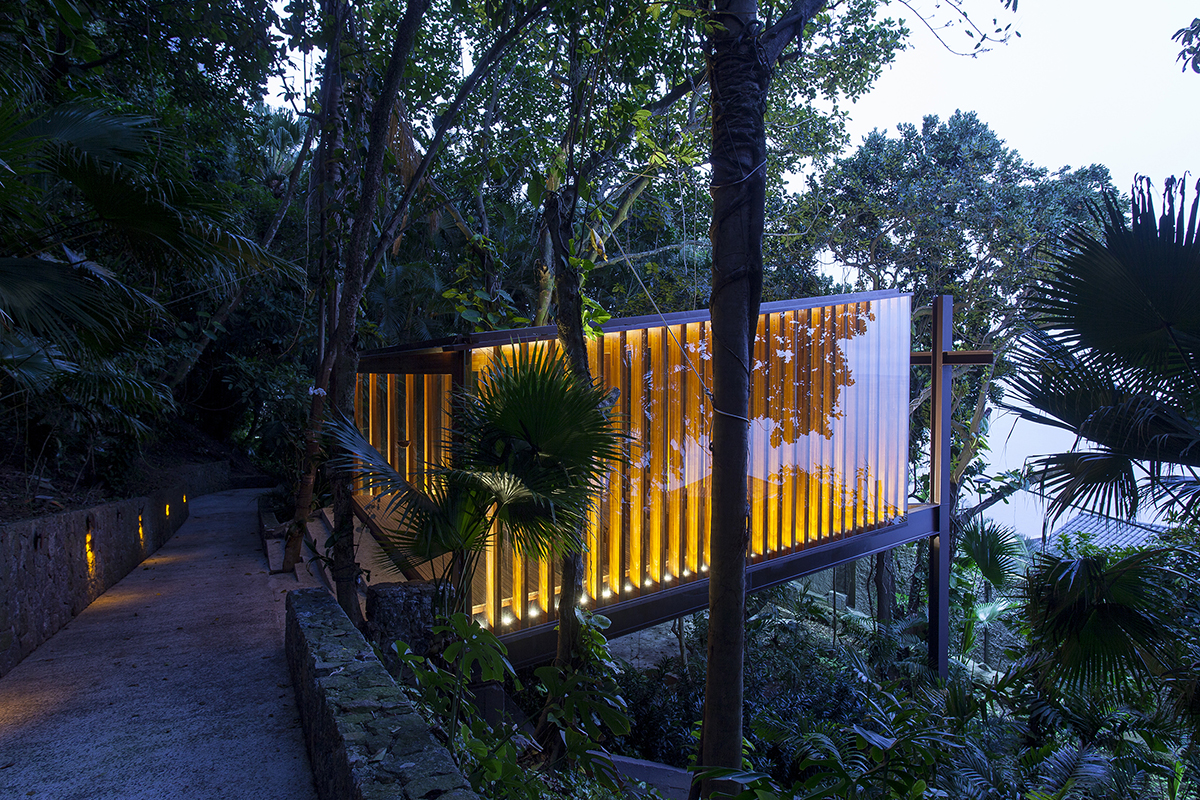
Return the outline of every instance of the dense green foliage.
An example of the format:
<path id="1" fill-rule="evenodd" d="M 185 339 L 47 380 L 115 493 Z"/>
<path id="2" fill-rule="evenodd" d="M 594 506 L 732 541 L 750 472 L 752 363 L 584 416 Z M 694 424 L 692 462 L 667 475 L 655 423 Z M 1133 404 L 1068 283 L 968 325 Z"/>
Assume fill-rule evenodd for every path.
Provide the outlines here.
<path id="1" fill-rule="evenodd" d="M 766 797 L 1129 798 L 1200 797 L 1199 717 L 1194 716 L 1195 665 L 1200 646 L 1193 623 L 1198 613 L 1194 557 L 1183 551 L 1155 550 L 1107 553 L 1085 545 L 1080 553 L 1035 555 L 1026 567 L 1005 573 L 1005 589 L 992 588 L 1013 605 L 1004 651 L 990 668 L 976 662 L 980 644 L 960 635 L 950 681 L 941 683 L 923 667 L 923 637 L 911 635 L 921 621 L 911 618 L 889 629 L 853 612 L 834 615 L 827 603 L 796 584 L 756 596 L 747 623 L 747 781 Z M 629 669 L 618 677 L 634 721 L 630 734 L 617 740 L 624 753 L 685 766 L 694 746 L 688 734 L 699 715 L 700 686 L 703 682 L 703 614 L 689 625 L 688 664 L 672 656 L 647 673 Z M 956 571 L 960 582 L 969 581 L 972 570 L 964 561 Z M 969 612 L 959 606 L 954 623 L 960 632 Z M 1178 530 L 1173 544 L 1188 542 L 1189 532 Z M 841 634 L 836 645 L 829 629 L 836 624 Z"/>
<path id="2" fill-rule="evenodd" d="M 579 278 L 585 320 L 700 307 L 710 302 L 711 110 L 703 95 L 706 38 L 715 30 L 697 9 L 654 2 L 505 4 L 469 2 L 290 3 L 281 15 L 265 0 L 191 2 L 0 2 L 0 427 L 6 459 L 44 493 L 57 482 L 121 488 L 141 447 L 190 425 L 250 453 L 287 484 L 301 482 L 320 457 L 321 398 L 351 394 L 353 367 L 330 379 L 332 352 L 554 320 L 563 275 Z M 1094 220 L 1110 181 L 1103 166 L 1053 172 L 1029 164 L 970 112 L 874 134 L 846 153 L 845 115 L 903 45 L 907 32 L 873 0 L 830 2 L 776 68 L 767 105 L 765 299 L 849 289 L 895 288 L 916 294 L 915 347 L 927 347 L 932 296 L 956 295 L 955 346 L 996 350 L 995 368 L 956 372 L 955 487 L 984 487 L 983 443 L 999 377 L 1036 412 L 1098 446 L 1043 461 L 1043 483 L 1061 491 L 1058 509 L 1093 500 L 1131 512 L 1138 496 L 1197 510 L 1196 210 L 1187 215 L 1181 185 L 1168 185 L 1168 210 L 1157 220 L 1143 188 L 1130 228 L 1114 201 Z M 1041 555 L 1027 563 L 1012 533 L 970 519 L 978 509 L 960 509 L 952 606 L 957 666 L 945 685 L 925 673 L 920 614 L 887 624 L 835 609 L 795 587 L 756 598 L 747 616 L 746 755 L 761 790 L 805 797 L 1196 797 L 1199 650 L 1196 563 L 1187 551 Z M 587 794 L 566 771 L 530 783 L 527 768 L 572 765 L 606 776 L 596 745 L 615 743 L 645 757 L 686 766 L 702 708 L 704 619 L 692 625 L 690 656 L 643 674 L 613 671 L 598 620 L 585 619 L 577 663 L 544 668 L 530 682 L 541 748 L 488 725 L 464 703 L 471 672 L 507 676 L 502 647 L 461 616 L 439 631 L 444 650 L 408 658 L 432 717 L 479 789 L 497 796 Z M 454 469 L 432 477 L 432 489 L 400 492 L 414 526 L 393 552 L 440 564 L 462 581 L 496 521 L 528 552 L 569 551 L 604 459 L 619 455 L 592 387 L 536 396 L 501 373 L 465 404 Z M 264 84 L 280 67 L 284 44 L 309 54 L 322 72 L 318 91 L 293 90 L 294 114 L 263 107 Z M 914 453 L 923 442 L 926 389 L 919 372 L 912 400 Z M 1194 26 L 1179 33 L 1185 64 L 1196 67 Z M 921 607 L 919 569 L 896 599 Z M 340 446 L 380 463 L 345 431 Z M 765 2 L 764 19 L 782 17 L 789 3 Z M 562 364 L 545 362 L 543 372 L 571 384 Z M 783 187 L 798 171 L 809 176 L 798 194 Z M 1194 540 L 1194 530 L 1178 531 L 1173 546 Z M 1046 256 L 1070 230 L 1066 251 Z"/>

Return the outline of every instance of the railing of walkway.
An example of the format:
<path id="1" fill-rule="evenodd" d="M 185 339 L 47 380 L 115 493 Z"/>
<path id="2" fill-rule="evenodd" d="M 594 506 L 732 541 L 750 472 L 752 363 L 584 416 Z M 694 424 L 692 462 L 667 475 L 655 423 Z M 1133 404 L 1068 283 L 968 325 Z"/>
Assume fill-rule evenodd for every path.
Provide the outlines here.
<path id="1" fill-rule="evenodd" d="M 886 526 L 907 514 L 907 492 L 910 297 L 891 292 L 764 304 L 759 320 L 752 370 L 750 490 L 750 562 L 759 563 Z M 634 444 L 628 462 L 612 466 L 587 531 L 585 589 L 590 607 L 609 606 L 699 579 L 707 571 L 710 498 L 711 340 L 706 312 L 610 321 L 603 335 L 588 344 L 593 378 L 619 391 L 615 412 Z M 391 359 L 367 360 L 360 378 L 357 412 L 360 428 L 397 469 L 419 483 L 426 466 L 444 464 L 452 385 L 461 382 L 469 387 L 493 360 L 516 348 L 553 346 L 551 328 L 482 334 Z M 505 634 L 551 620 L 558 580 L 553 564 L 526 559 L 501 543 L 490 550 L 473 589 L 474 610 L 486 624 Z"/>

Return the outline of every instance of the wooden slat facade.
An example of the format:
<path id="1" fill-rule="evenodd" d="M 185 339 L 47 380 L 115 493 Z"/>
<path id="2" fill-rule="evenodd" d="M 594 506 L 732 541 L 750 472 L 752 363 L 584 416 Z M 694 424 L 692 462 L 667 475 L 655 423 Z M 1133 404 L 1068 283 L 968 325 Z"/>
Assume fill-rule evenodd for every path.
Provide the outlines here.
<path id="1" fill-rule="evenodd" d="M 772 562 L 796 563 L 795 554 L 896 525 L 908 514 L 908 416 L 911 297 L 891 292 L 765 304 L 759 322 L 752 366 L 750 490 L 750 569 Z M 627 463 L 613 466 L 600 493 L 587 534 L 584 581 L 588 608 L 642 607 L 650 596 L 703 580 L 707 571 L 710 505 L 711 337 L 706 312 L 613 321 L 588 346 L 593 378 L 619 391 L 616 410 L 633 443 Z M 427 467 L 445 464 L 452 386 L 470 385 L 493 361 L 514 348 L 555 347 L 552 328 L 476 335 L 421 348 L 396 348 L 363 355 L 356 406 L 358 425 L 394 467 L 419 484 Z M 557 583 L 554 566 L 523 558 L 499 543 L 484 558 L 471 596 L 479 619 L 502 634 L 514 634 L 553 621 Z"/>

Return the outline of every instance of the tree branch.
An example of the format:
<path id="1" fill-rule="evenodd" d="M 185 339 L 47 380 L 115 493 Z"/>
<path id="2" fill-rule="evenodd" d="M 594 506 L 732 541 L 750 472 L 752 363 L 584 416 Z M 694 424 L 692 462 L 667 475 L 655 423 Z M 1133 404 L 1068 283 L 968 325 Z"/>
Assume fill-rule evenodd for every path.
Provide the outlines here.
<path id="1" fill-rule="evenodd" d="M 441 147 L 447 132 L 456 119 L 465 101 L 479 81 L 490 75 L 504 52 L 529 26 L 546 12 L 548 0 L 537 0 L 530 10 L 508 31 L 497 39 L 483 56 L 459 89 L 449 109 L 442 116 L 434 137 L 398 204 L 383 226 L 366 266 L 366 273 L 370 272 L 379 262 L 395 237 L 415 193 Z"/>
<path id="2" fill-rule="evenodd" d="M 764 57 L 769 65 L 775 66 L 783 52 L 790 43 L 801 36 L 804 28 L 826 5 L 826 0 L 794 0 L 782 18 L 763 33 L 760 39 L 764 53 Z"/>

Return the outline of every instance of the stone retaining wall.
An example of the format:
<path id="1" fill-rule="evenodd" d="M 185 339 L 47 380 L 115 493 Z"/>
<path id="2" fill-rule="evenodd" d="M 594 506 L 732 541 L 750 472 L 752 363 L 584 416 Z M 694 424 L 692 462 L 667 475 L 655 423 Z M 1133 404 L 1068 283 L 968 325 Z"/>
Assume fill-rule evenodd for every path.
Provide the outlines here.
<path id="1" fill-rule="evenodd" d="M 89 509 L 63 513 L 0 525 L 0 677 L 7 672 L 155 551 L 179 528 L 188 516 L 187 498 L 226 489 L 230 482 L 228 461 L 191 466 L 179 471 L 179 483 L 148 496 L 108 503 Z"/>
<path id="2" fill-rule="evenodd" d="M 433 738 L 426 723 L 386 671 L 367 642 L 324 588 L 290 591 L 287 600 L 286 647 L 294 690 L 320 800 L 434 800 L 478 800 L 446 749 Z"/>

